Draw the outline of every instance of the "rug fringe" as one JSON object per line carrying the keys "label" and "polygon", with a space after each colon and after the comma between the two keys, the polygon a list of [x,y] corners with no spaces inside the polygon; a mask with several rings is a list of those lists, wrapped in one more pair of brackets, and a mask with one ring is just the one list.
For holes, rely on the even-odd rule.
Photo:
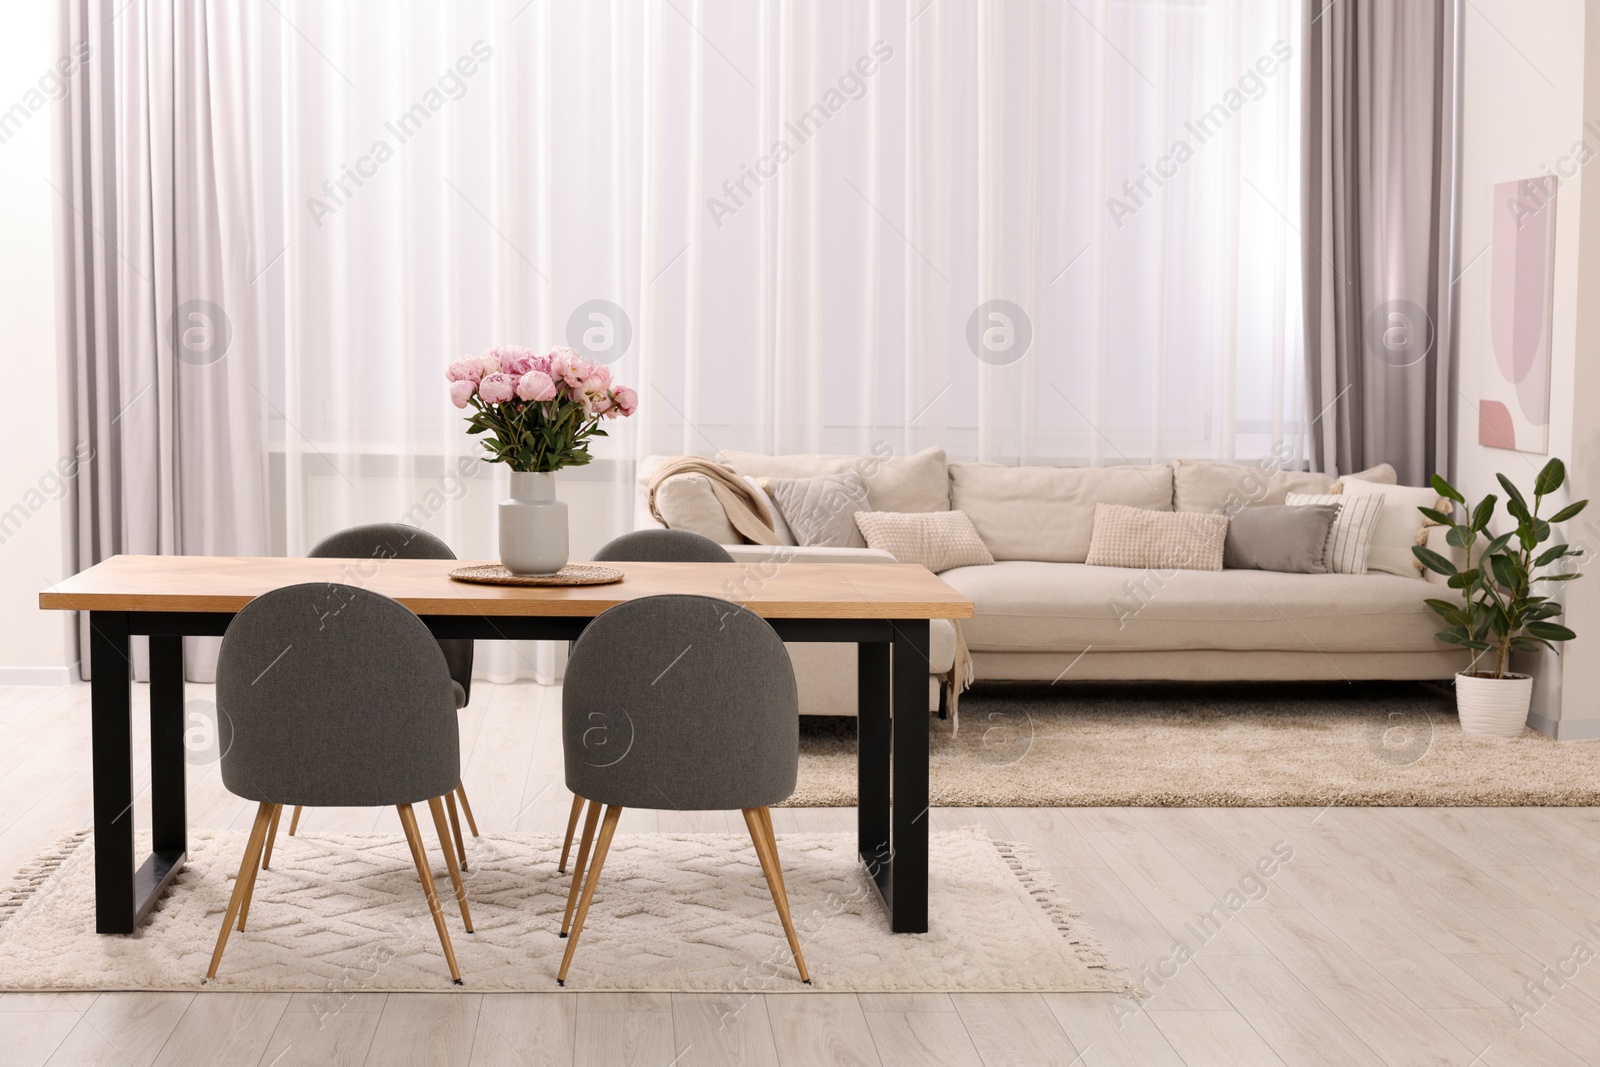
{"label": "rug fringe", "polygon": [[[1060,888],[1039,863],[1032,847],[1022,842],[990,839],[993,845],[1019,882],[1050,919],[1071,947],[1078,959],[1088,967],[1112,973],[1127,972],[1127,966],[1110,958],[1083,918],[1082,912],[1072,907],[1062,894]],[[1137,987],[1129,980],[1125,992],[1137,994]]]}
{"label": "rug fringe", "polygon": [[62,838],[19,870],[10,882],[0,892],[0,928],[16,915],[76,852],[79,847],[92,836],[92,829],[85,828]]}

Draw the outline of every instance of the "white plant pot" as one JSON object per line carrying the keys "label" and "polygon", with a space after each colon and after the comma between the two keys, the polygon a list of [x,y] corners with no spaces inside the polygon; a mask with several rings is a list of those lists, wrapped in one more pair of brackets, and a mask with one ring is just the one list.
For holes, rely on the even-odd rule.
{"label": "white plant pot", "polygon": [[1530,675],[1509,674],[1503,678],[1482,677],[1459,672],[1456,676],[1456,701],[1462,729],[1469,733],[1506,737],[1520,736],[1525,726],[1531,702],[1532,680]]}
{"label": "white plant pot", "polygon": [[568,562],[568,517],[566,504],[555,497],[554,473],[511,472],[511,498],[499,504],[499,542],[501,563],[513,573],[520,575],[550,575],[559,571]]}

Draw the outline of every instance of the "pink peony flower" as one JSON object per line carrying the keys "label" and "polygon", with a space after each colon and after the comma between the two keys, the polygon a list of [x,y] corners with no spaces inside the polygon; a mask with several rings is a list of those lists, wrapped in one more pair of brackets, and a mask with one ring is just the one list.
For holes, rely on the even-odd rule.
{"label": "pink peony flower", "polygon": [[574,372],[584,366],[584,361],[570,348],[560,346],[553,349],[549,355],[548,372],[553,379],[562,380],[570,389],[580,383],[583,376]]}
{"label": "pink peony flower", "polygon": [[453,381],[450,387],[450,397],[455,406],[459,408],[465,408],[471,398],[477,390],[476,382],[466,379]]}
{"label": "pink peony flower", "polygon": [[558,394],[557,387],[548,374],[537,370],[530,370],[519,377],[516,384],[516,395],[524,401],[541,402],[553,400]]}
{"label": "pink peony flower", "polygon": [[495,372],[484,375],[478,386],[479,397],[487,404],[499,404],[508,401],[513,397],[515,390],[514,380],[506,374]]}
{"label": "pink peony flower", "polygon": [[539,357],[529,349],[521,347],[505,347],[497,350],[501,360],[502,370],[506,373],[518,378],[532,370],[536,369],[536,361]]}
{"label": "pink peony flower", "polygon": [[452,362],[448,367],[446,374],[447,380],[451,382],[459,382],[463,381],[476,382],[481,378],[484,372],[482,361],[475,357],[467,356]]}
{"label": "pink peony flower", "polygon": [[634,389],[623,386],[615,388],[611,395],[616,406],[612,418],[617,412],[623,417],[631,416],[637,409],[638,403],[638,394]]}
{"label": "pink peony flower", "polygon": [[480,358],[484,374],[490,374],[499,373],[502,369],[501,361],[499,355],[499,350],[490,348]]}

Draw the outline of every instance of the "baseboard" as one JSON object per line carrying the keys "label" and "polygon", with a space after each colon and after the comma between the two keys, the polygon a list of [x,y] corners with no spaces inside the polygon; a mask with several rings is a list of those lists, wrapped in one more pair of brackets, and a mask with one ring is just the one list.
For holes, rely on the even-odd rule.
{"label": "baseboard", "polygon": [[1530,713],[1527,722],[1528,727],[1561,741],[1600,739],[1600,719],[1555,719],[1535,713]]}
{"label": "baseboard", "polygon": [[68,666],[38,667],[0,666],[0,685],[9,686],[67,686],[79,681],[79,665],[75,662]]}

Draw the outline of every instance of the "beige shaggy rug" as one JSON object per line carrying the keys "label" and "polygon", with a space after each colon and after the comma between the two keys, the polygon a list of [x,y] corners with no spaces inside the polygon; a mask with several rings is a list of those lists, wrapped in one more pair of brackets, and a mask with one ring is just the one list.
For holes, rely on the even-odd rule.
{"label": "beige shaggy rug", "polygon": [[[1132,987],[1024,848],[970,829],[932,834],[929,934],[890,934],[884,909],[853,851],[853,834],[780,834],[779,842],[793,913],[815,989],[843,991],[1127,991]],[[317,992],[333,1012],[359,991],[453,991],[454,987],[403,836],[309,832],[278,839],[272,868],[259,876],[246,930],[232,933],[213,989]],[[731,835],[621,834],[614,840],[566,989],[804,993],[751,842]],[[104,937],[93,933],[93,841],[81,833],[32,865],[0,899],[0,988],[8,990],[192,990],[200,988],[246,841],[243,831],[192,831],[189,863],[145,924],[132,937]],[[466,886],[476,933],[466,934],[452,897],[445,900],[447,923],[467,992],[551,991],[566,942],[557,937],[569,881],[555,872],[561,841],[558,834],[506,834],[471,841]],[[437,879],[448,885],[436,842],[429,841]]]}
{"label": "beige shaggy rug", "polygon": [[[994,683],[976,686],[961,698],[959,724],[932,719],[931,798],[935,806],[1571,806],[1600,804],[1600,741],[1556,741],[1530,730],[1511,740],[1463,734],[1448,687],[1407,683],[1240,684],[1079,683],[1055,686]],[[854,806],[856,797],[855,719],[802,718],[800,777],[791,806]]]}

